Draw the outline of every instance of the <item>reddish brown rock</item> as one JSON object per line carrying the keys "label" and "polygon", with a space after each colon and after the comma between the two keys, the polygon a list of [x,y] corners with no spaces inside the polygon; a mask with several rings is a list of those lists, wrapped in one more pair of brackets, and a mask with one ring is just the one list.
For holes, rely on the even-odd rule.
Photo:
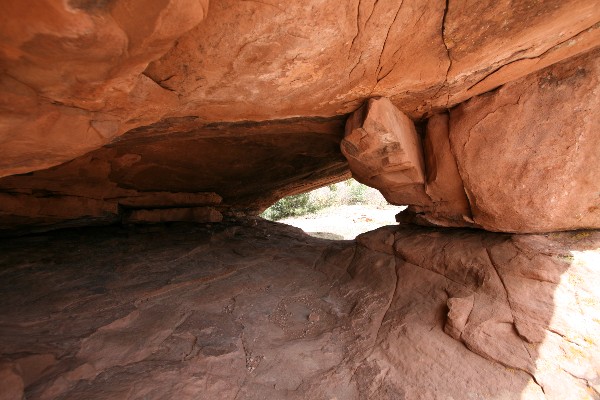
{"label": "reddish brown rock", "polygon": [[386,98],[371,99],[362,107],[351,115],[346,124],[345,136],[341,144],[342,153],[346,156],[353,175],[358,181],[375,188],[379,189],[387,200],[395,204],[414,204],[418,202],[424,202],[428,200],[424,192],[425,176],[423,161],[421,141],[411,120],[399,110]]}
{"label": "reddish brown rock", "polygon": [[177,225],[154,227],[67,229],[44,235],[5,239],[0,242],[0,290],[4,298],[0,306],[0,356],[10,368],[0,370],[0,395],[21,387],[28,399],[77,399],[143,397],[150,399],[177,398],[349,399],[380,398],[468,399],[478,396],[491,399],[592,399],[597,397],[600,353],[600,284],[597,272],[600,233],[592,231],[543,235],[509,235],[468,230],[388,227],[360,236],[357,241],[329,241],[306,236],[297,229],[256,219],[239,224]]}
{"label": "reddish brown rock", "polygon": [[350,116],[346,124],[346,132],[341,144],[342,152],[348,160],[350,169],[356,180],[378,189],[391,204],[410,206],[398,216],[399,221],[417,223],[423,225],[464,227],[473,225],[469,203],[464,190],[462,179],[458,171],[455,158],[450,148],[448,114],[438,114],[428,120],[424,143],[418,135],[413,122],[386,98],[370,100]]}
{"label": "reddish brown rock", "polygon": [[0,400],[22,400],[24,397],[24,389],[25,387],[19,366],[11,362],[4,361],[0,361]]}
{"label": "reddish brown rock", "polygon": [[597,111],[600,107],[600,53],[596,51],[547,68],[503,87],[494,92],[473,98],[450,112],[450,141],[471,207],[474,222],[487,230],[522,232],[538,232],[600,227],[600,164],[593,161],[600,152],[600,116]]}
{"label": "reddish brown rock", "polygon": [[[232,120],[231,110],[236,109],[235,119],[262,120],[302,115],[329,116],[352,112],[366,99],[378,96],[389,97],[399,109],[414,118],[451,106],[548,65],[588,50],[599,45],[600,12],[594,0],[579,0],[533,3],[529,1],[468,2],[450,2],[407,0],[400,2],[354,1],[341,4],[336,1],[312,1],[295,4],[279,0],[264,3],[227,1],[211,2],[207,20],[179,40],[177,46],[149,66],[145,73],[186,99],[179,115],[198,115],[211,121]],[[229,30],[224,34],[222,24],[228,24]]]}
{"label": "reddish brown rock", "polygon": [[0,140],[3,149],[0,176],[30,172],[62,163],[98,148],[130,130],[173,118],[197,117],[205,123],[276,120],[299,117],[332,117],[350,113],[371,96],[387,96],[405,113],[415,119],[442,110],[532,72],[600,45],[600,13],[595,0],[578,0],[543,2],[449,2],[410,0],[399,2],[355,1],[341,4],[337,1],[283,2],[220,1],[209,4],[206,0],[164,1],[148,5],[145,1],[92,2],[75,0],[58,4],[43,0],[33,9],[21,1],[13,0],[4,3],[0,26],[0,91]]}
{"label": "reddish brown rock", "polygon": [[223,219],[223,215],[216,209],[209,207],[177,207],[179,208],[157,209],[150,209],[134,210],[126,216],[125,223],[136,223],[145,222],[149,223],[168,222],[172,222],[176,221],[181,222],[197,222],[201,223],[212,222],[221,222]]}
{"label": "reddish brown rock", "polygon": [[143,74],[148,64],[168,51],[180,36],[201,22],[207,13],[208,0],[164,1],[151,3],[135,0],[90,2],[83,0],[66,1],[59,3],[45,0],[37,2],[35,7],[20,1],[10,1],[3,5],[0,27],[0,59],[2,63],[0,113],[0,139],[3,149],[3,156],[0,162],[0,177],[49,167],[69,160],[102,146],[115,137],[135,127],[157,121],[169,108],[177,105],[177,95],[161,87]]}
{"label": "reddish brown rock", "polygon": [[[416,119],[437,114],[469,98],[600,45],[600,12],[595,0],[574,0],[537,3],[500,1],[490,5],[473,2],[406,1],[400,2],[357,1],[344,4],[331,0],[297,4],[224,0],[208,4],[206,0],[164,1],[149,5],[142,1],[92,2],[75,0],[58,4],[43,0],[34,9],[14,0],[4,4],[0,24],[0,141],[3,151],[0,163],[0,175],[11,179],[0,183],[0,190],[12,199],[7,206],[0,203],[1,225],[60,223],[62,219],[112,220],[104,211],[115,207],[115,198],[135,197],[146,191],[188,194],[216,193],[224,198],[219,212],[256,213],[279,198],[348,177],[338,152],[325,148],[341,130],[335,125],[367,99],[386,95],[399,110],[404,128],[412,125],[406,116]],[[426,168],[410,179],[416,187],[392,201],[414,205],[403,218],[425,224],[478,226],[466,204],[443,134],[444,123],[433,117],[425,143],[436,155],[425,154]],[[23,200],[33,211],[13,213],[15,196],[34,196]],[[154,199],[148,207],[182,207],[179,200]],[[407,154],[417,170],[416,150]],[[401,192],[384,188],[389,199]],[[528,230],[500,225],[489,229]],[[405,179],[397,175],[389,184],[393,186]],[[388,151],[387,169],[396,162]],[[15,176],[38,170],[35,176]]]}
{"label": "reddish brown rock", "polygon": [[[450,115],[440,114],[428,119],[423,148],[419,145],[410,148],[416,155],[423,151],[425,182],[414,181],[414,186],[397,184],[396,171],[385,164],[394,157],[406,157],[403,145],[395,143],[387,135],[387,117],[382,113],[357,111],[348,122],[352,136],[348,135],[342,145],[350,167],[357,179],[381,190],[389,201],[395,204],[409,204],[408,208],[398,216],[399,221],[424,225],[477,227],[493,231],[518,232],[546,232],[600,227],[600,181],[596,178],[600,173],[597,163],[592,162],[600,151],[600,119],[595,111],[600,108],[600,52],[597,50],[549,67],[484,95],[478,96],[451,110]],[[363,119],[376,128],[354,128]],[[425,194],[420,197],[414,195],[415,191]],[[387,106],[399,113],[390,102]],[[347,143],[356,143],[352,148]]]}
{"label": "reddish brown rock", "polygon": [[447,302],[448,309],[449,309],[446,323],[444,327],[444,331],[455,339],[459,341],[467,323],[469,317],[473,308],[474,296],[472,295],[464,298],[449,298]]}
{"label": "reddish brown rock", "polygon": [[211,206],[225,214],[256,214],[280,198],[348,178],[347,163],[339,149],[344,127],[344,119],[299,119],[275,122],[205,125],[193,118],[166,122],[131,132],[121,137],[117,142],[69,162],[47,170],[0,179],[0,229],[38,226],[111,223],[127,219],[127,213],[134,209],[161,209]]}
{"label": "reddish brown rock", "polygon": [[161,192],[140,192],[133,196],[117,198],[116,201],[119,205],[130,208],[143,208],[164,207],[175,206],[180,207],[204,205],[219,205],[222,201],[222,197],[215,193],[183,193]]}
{"label": "reddish brown rock", "polygon": [[[537,4],[526,1],[513,2],[509,0],[503,0],[490,3],[469,0],[449,3],[444,26],[444,38],[452,63],[448,73],[448,80],[456,87],[464,90],[467,85],[467,97],[458,91],[451,93],[451,105],[477,94],[473,90],[483,80],[488,81],[495,80],[496,85],[505,83],[547,66],[546,59],[550,58],[556,62],[590,49],[600,44],[598,6],[592,2],[566,2],[559,0],[553,0]],[[506,34],[512,39],[506,41]],[[488,85],[488,90],[494,87]]]}
{"label": "reddish brown rock", "polygon": [[425,162],[425,168],[427,175],[425,191],[430,200],[424,202],[412,203],[405,211],[398,215],[399,221],[417,223],[422,225],[445,226],[472,226],[473,222],[469,203],[464,190],[462,179],[458,171],[456,161],[450,147],[449,136],[449,118],[447,114],[438,114],[433,116],[427,121],[426,132],[423,142],[423,150]]}

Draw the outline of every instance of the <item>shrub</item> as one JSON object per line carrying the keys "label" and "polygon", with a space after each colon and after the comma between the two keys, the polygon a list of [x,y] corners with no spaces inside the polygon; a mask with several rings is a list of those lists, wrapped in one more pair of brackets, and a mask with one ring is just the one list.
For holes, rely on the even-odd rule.
{"label": "shrub", "polygon": [[289,196],[281,199],[263,212],[262,216],[267,219],[273,220],[277,220],[292,216],[297,216],[307,214],[316,211],[315,206],[310,201],[310,193],[303,193],[297,195]]}
{"label": "shrub", "polygon": [[327,207],[347,205],[359,205],[384,206],[388,204],[383,197],[377,190],[364,185],[352,179],[317,189],[310,192],[286,197],[271,206],[261,214],[262,217],[271,220],[278,220],[289,217],[298,216],[314,213]]}
{"label": "shrub", "polygon": [[349,193],[348,204],[353,205],[368,204],[365,197],[367,186],[361,184],[353,180],[349,186]]}

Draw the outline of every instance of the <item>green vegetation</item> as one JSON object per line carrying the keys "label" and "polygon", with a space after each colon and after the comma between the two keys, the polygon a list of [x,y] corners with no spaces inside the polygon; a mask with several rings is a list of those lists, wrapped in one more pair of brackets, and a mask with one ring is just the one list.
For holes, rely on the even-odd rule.
{"label": "green vegetation", "polygon": [[262,213],[261,217],[272,220],[277,220],[292,216],[296,216],[303,215],[317,211],[316,204],[312,204],[310,201],[310,193],[303,193],[297,195],[289,196],[281,199]]}
{"label": "green vegetation", "polygon": [[388,204],[382,196],[377,190],[364,185],[352,179],[317,189],[310,192],[286,197],[271,206],[261,214],[262,217],[271,220],[279,220],[289,217],[300,216],[317,212],[326,208],[347,205],[360,205],[383,206]]}

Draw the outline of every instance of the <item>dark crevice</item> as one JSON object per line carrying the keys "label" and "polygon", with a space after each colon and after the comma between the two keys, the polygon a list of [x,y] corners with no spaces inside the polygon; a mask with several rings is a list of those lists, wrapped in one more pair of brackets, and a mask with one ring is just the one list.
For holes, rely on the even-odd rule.
{"label": "dark crevice", "polygon": [[446,39],[447,34],[446,29],[447,16],[449,8],[449,4],[450,0],[446,0],[444,12],[443,12],[441,28],[442,41],[446,50],[447,57],[449,62],[447,69],[444,84],[440,88],[436,94],[436,97],[440,90],[441,90],[446,86],[447,90],[446,109],[449,105],[450,91],[448,80],[449,73],[451,69],[452,65],[452,60],[450,52],[450,49],[447,44]]}
{"label": "dark crevice", "polygon": [[175,92],[176,91],[163,83],[169,80],[169,79],[173,78],[174,74],[162,80],[158,80],[154,78],[145,71],[141,73],[143,75],[150,79],[162,88],[171,92]]}

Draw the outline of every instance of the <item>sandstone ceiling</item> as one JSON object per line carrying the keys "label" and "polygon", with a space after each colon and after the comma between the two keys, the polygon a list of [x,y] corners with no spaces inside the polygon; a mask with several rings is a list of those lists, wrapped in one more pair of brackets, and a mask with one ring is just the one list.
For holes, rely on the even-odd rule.
{"label": "sandstone ceiling", "polygon": [[[352,1],[312,1],[297,3],[269,1],[139,0],[104,1],[76,0],[60,2],[43,0],[33,7],[22,1],[4,1],[0,18],[0,149],[1,221],[4,227],[24,223],[47,223],[76,218],[112,219],[126,202],[114,199],[156,195],[157,200],[143,203],[148,208],[215,206],[225,212],[256,212],[281,197],[349,177],[349,172],[337,145],[343,136],[345,118],[370,98],[387,97],[398,110],[416,122],[420,136],[427,121],[460,104],[451,116],[468,109],[475,115],[495,110],[477,99],[463,106],[465,101],[559,63],[589,52],[600,45],[600,8],[595,0],[545,1]],[[471,202],[468,218],[476,218],[475,224],[492,230],[539,231],[588,226],[584,224],[529,224],[492,221],[502,210],[483,210],[478,222],[474,197],[482,195],[459,162],[460,173]],[[512,111],[486,128],[491,132],[515,119]],[[597,80],[587,80],[588,101],[597,101]],[[515,209],[535,195],[532,191],[513,201]],[[595,132],[597,120],[590,122],[581,114],[589,132]],[[220,201],[189,201],[195,195]],[[479,152],[475,147],[464,154],[476,159]],[[533,102],[531,107],[542,108],[549,104]],[[597,65],[595,54],[587,64]]]}

